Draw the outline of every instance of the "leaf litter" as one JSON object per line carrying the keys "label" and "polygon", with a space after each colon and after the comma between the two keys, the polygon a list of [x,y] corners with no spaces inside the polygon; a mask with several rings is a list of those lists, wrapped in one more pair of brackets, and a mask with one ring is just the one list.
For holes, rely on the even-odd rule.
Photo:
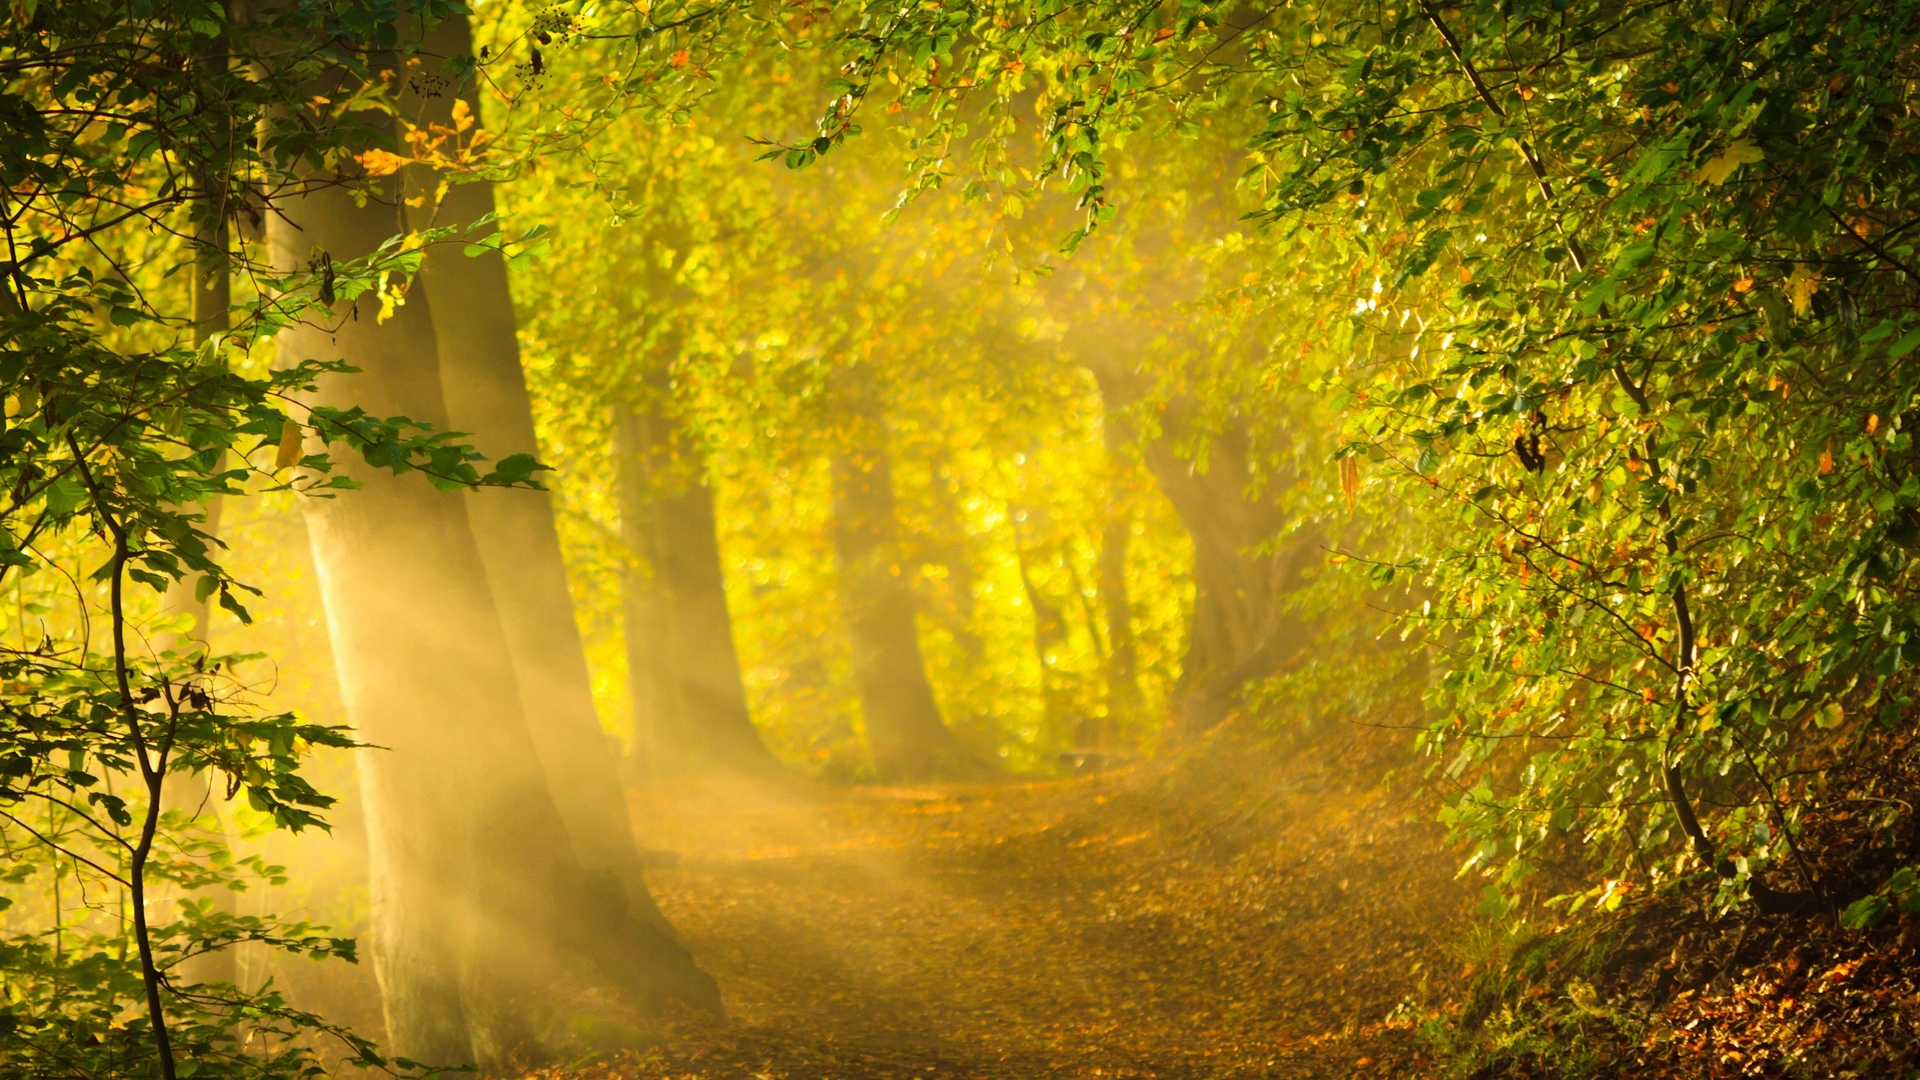
{"label": "leaf litter", "polygon": [[1287,745],[1229,728],[1169,759],[1082,779],[886,788],[798,784],[774,791],[731,784],[663,783],[633,796],[658,901],[700,963],[721,981],[729,1015],[721,1021],[678,1015],[657,1045],[566,1071],[585,1080],[800,1080],[804,1078],[1250,1077],[1411,1076],[1433,1071],[1399,1005],[1451,974],[1446,947],[1470,909],[1471,887],[1454,879],[1458,863],[1411,784],[1391,781],[1393,749],[1347,727]]}

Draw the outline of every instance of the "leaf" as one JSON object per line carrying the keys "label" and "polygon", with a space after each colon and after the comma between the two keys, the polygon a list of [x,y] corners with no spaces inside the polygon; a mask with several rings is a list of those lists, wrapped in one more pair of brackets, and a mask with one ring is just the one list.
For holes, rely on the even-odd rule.
{"label": "leaf", "polygon": [[1892,345],[1888,349],[1887,355],[1889,359],[1898,359],[1913,351],[1916,347],[1920,347],[1920,329],[1916,329],[1901,337]]}
{"label": "leaf", "polygon": [[1877,895],[1870,895],[1852,903],[1841,913],[1840,922],[1843,928],[1856,930],[1868,928],[1882,922],[1891,909],[1891,905],[1885,897]]}
{"label": "leaf", "polygon": [[520,453],[507,456],[499,461],[493,471],[482,480],[485,484],[502,486],[525,483],[537,472],[550,470],[550,466],[543,465],[531,454]]}
{"label": "leaf", "polygon": [[302,455],[304,432],[301,425],[289,419],[283,425],[273,467],[276,472],[298,463]]}
{"label": "leaf", "polygon": [[1707,161],[1692,175],[1696,181],[1717,186],[1724,183],[1741,165],[1764,160],[1764,153],[1750,140],[1739,140],[1730,145],[1725,151]]}
{"label": "leaf", "polygon": [[44,493],[47,511],[54,516],[61,516],[71,512],[86,501],[87,493],[82,484],[71,478],[63,478],[48,485]]}
{"label": "leaf", "polygon": [[409,164],[411,160],[381,149],[376,148],[364,152],[356,156],[355,160],[359,163],[369,176],[382,176],[394,174]]}
{"label": "leaf", "polygon": [[1820,276],[1804,264],[1796,265],[1786,284],[1786,291],[1795,316],[1805,316],[1810,309],[1811,298],[1820,286]]}

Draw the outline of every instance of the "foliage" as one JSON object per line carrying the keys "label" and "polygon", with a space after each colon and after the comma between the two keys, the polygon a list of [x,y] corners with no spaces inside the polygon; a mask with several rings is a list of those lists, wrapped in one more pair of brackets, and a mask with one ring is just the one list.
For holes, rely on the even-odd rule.
{"label": "foliage", "polygon": [[[1910,621],[1912,349],[1908,87],[1913,13],[1905,3],[1633,6],[1613,2],[1291,7],[1262,12],[1136,4],[931,6],[881,13],[839,35],[848,73],[814,143],[790,147],[790,164],[831,149],[854,131],[852,112],[885,84],[929,117],[920,181],[940,179],[971,130],[976,193],[1065,177],[1095,225],[1112,209],[1109,162],[1132,130],[1186,130],[1210,115],[1255,120],[1243,185],[1295,244],[1271,274],[1323,274],[1318,311],[1345,310],[1357,347],[1325,358],[1319,384],[1350,412],[1345,453],[1372,463],[1363,491],[1407,507],[1374,580],[1411,579],[1421,604],[1407,619],[1443,663],[1425,742],[1455,793],[1445,816],[1478,846],[1474,861],[1517,889],[1540,866],[1584,859],[1605,877],[1660,881],[1705,864],[1725,875],[1727,903],[1747,894],[1784,910],[1807,902],[1756,877],[1775,866],[1800,889],[1820,889],[1789,857],[1822,776],[1876,726],[1905,722]],[[1016,105],[1036,108],[1041,155],[1027,172],[1004,164],[1017,143]],[[1352,292],[1325,279],[1333,258],[1362,273]],[[1596,884],[1566,898],[1576,906],[1602,896]]]}
{"label": "foliage", "polygon": [[[979,749],[1019,768],[1051,770],[1108,706],[1105,663],[1112,645],[1093,583],[1108,499],[1118,489],[1139,530],[1127,569],[1145,698],[1159,703],[1176,675],[1187,599],[1185,539],[1166,508],[1132,492],[1144,486],[1132,460],[1113,460],[1101,443],[1101,405],[1091,378],[1059,349],[1057,320],[1006,270],[981,266],[1009,240],[991,215],[955,202],[888,218],[898,187],[884,170],[850,160],[802,173],[757,167],[740,133],[776,129],[808,109],[825,66],[819,53],[760,46],[749,40],[705,76],[706,95],[683,115],[634,109],[607,121],[598,146],[631,148],[587,158],[554,158],[500,190],[514,217],[554,222],[552,257],[516,277],[529,370],[545,444],[561,472],[562,527],[606,716],[626,715],[618,620],[619,572],[642,559],[619,543],[610,424],[614,408],[663,409],[687,436],[677,468],[713,482],[743,667],[762,733],[784,757],[831,776],[860,776],[867,767],[833,579],[827,461],[847,427],[835,382],[858,379],[882,400],[906,559],[912,564],[930,673],[948,720]],[[585,45],[545,53],[548,91],[505,86],[488,103],[506,128],[546,112],[611,62]],[[1111,731],[1115,752],[1153,744],[1162,725],[1144,708]],[[877,138],[910,135],[876,125]]]}

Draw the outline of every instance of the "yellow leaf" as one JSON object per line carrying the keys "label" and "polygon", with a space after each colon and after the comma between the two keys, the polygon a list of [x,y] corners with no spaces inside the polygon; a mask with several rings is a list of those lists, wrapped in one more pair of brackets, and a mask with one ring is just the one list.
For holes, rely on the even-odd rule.
{"label": "yellow leaf", "polygon": [[289,419],[284,424],[280,441],[277,449],[274,466],[275,472],[296,464],[301,460],[304,437],[302,425]]}
{"label": "yellow leaf", "polygon": [[408,164],[410,160],[377,148],[357,155],[356,159],[369,176],[383,176],[395,173]]}
{"label": "yellow leaf", "polygon": [[1359,488],[1359,464],[1357,458],[1347,457],[1339,460],[1339,483],[1350,513],[1354,510]]}
{"label": "yellow leaf", "polygon": [[1725,182],[1739,166],[1764,160],[1764,153],[1750,141],[1741,140],[1732,144],[1722,153],[1708,160],[1692,175],[1697,181],[1717,186]]}
{"label": "yellow leaf", "polygon": [[1803,316],[1808,313],[1812,296],[1820,287],[1820,276],[1803,264],[1795,267],[1786,284],[1787,294],[1796,315]]}
{"label": "yellow leaf", "polygon": [[459,98],[454,102],[451,113],[456,132],[464,132],[476,123],[470,107],[465,98]]}

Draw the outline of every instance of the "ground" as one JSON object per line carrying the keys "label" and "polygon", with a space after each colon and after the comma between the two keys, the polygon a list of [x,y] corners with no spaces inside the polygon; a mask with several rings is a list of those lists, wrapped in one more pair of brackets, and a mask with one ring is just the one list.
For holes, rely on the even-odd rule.
{"label": "ground", "polygon": [[699,961],[721,981],[729,1015],[724,1021],[676,1020],[662,1045],[587,1070],[589,1075],[749,1080],[906,1077],[1417,1077],[1430,1071],[1395,1005],[1460,965],[1444,951],[1464,916],[1467,887],[1454,879],[1457,860],[1375,742],[1347,730],[1281,748],[1263,736],[1229,731],[1179,755],[1085,779],[901,788],[797,786],[776,794],[666,783],[634,796],[659,902]]}

